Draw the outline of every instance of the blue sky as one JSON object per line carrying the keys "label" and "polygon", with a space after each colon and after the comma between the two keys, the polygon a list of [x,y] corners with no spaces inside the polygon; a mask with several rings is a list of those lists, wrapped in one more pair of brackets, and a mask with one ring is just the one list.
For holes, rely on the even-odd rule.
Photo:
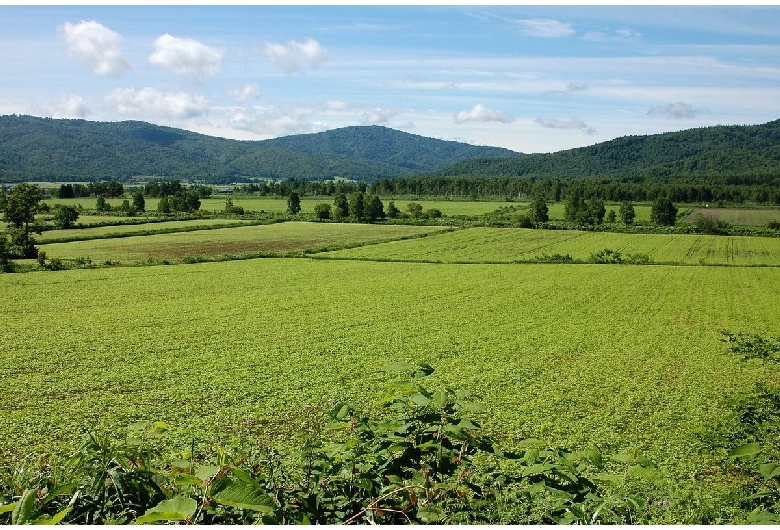
{"label": "blue sky", "polygon": [[758,124],[780,118],[780,6],[750,7],[704,6],[383,6],[0,6],[0,112],[102,121],[141,120],[229,138],[261,139],[355,125],[382,125],[425,136],[508,148],[523,152],[548,152],[597,143],[624,135],[647,134],[721,124]]}

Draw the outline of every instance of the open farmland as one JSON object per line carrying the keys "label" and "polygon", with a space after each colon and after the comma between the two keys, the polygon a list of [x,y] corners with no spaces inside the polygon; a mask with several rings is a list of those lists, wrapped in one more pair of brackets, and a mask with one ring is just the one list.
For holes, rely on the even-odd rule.
{"label": "open farmland", "polygon": [[185,231],[202,228],[212,228],[252,224],[257,222],[232,219],[198,219],[196,220],[150,222],[135,224],[123,224],[82,228],[48,230],[37,236],[36,240],[43,244],[59,241],[70,241],[117,237],[124,237],[132,235],[145,235],[156,232],[172,232]]}
{"label": "open farmland", "polygon": [[284,223],[161,234],[39,245],[49,258],[72,259],[87,257],[96,263],[108,260],[125,264],[161,260],[175,260],[185,258],[213,258],[223,254],[238,255],[276,255],[309,250],[319,250],[417,236],[439,231],[443,228],[422,226],[317,223],[290,222]]}
{"label": "open farmland", "polygon": [[719,329],[775,332],[780,313],[780,268],[577,265],[465,265],[331,261],[284,258],[156,267],[77,270],[0,276],[3,363],[0,367],[1,401],[0,455],[5,462],[29,451],[65,451],[86,428],[115,428],[139,419],[166,420],[181,449],[196,435],[199,444],[228,438],[249,419],[261,426],[260,434],[284,446],[305,418],[304,406],[341,397],[366,408],[376,404],[376,393],[387,379],[380,368],[395,362],[424,361],[436,366],[435,380],[473,391],[488,406],[484,427],[507,443],[532,435],[582,448],[592,444],[618,452],[636,448],[657,462],[676,491],[706,496],[729,486],[729,479],[712,470],[713,449],[700,436],[728,417],[730,397],[760,381],[777,381],[771,367],[743,363],[720,342]]}
{"label": "open farmland", "polygon": [[780,209],[748,209],[726,208],[704,208],[695,210],[685,218],[685,222],[691,222],[698,215],[702,215],[734,225],[763,226],[772,221],[780,221]]}
{"label": "open farmland", "polygon": [[647,254],[652,262],[672,264],[687,264],[757,266],[780,266],[780,238],[675,234],[632,234],[562,230],[556,231],[513,228],[492,228],[478,227],[437,234],[422,240],[395,241],[379,245],[334,251],[317,257],[325,258],[414,261],[440,263],[506,263],[538,260],[545,255],[566,254],[579,261],[587,261],[591,255],[607,249],[626,254]]}

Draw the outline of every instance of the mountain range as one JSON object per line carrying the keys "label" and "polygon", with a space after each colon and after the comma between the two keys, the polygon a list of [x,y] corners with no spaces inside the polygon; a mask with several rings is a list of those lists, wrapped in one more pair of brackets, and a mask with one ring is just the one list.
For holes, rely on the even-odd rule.
{"label": "mountain range", "polygon": [[349,127],[318,133],[297,135],[261,141],[244,141],[224,139],[138,121],[102,122],[7,115],[0,117],[0,182],[112,179],[123,181],[139,176],[152,176],[220,183],[247,181],[252,178],[283,179],[287,178],[330,179],[337,177],[367,181],[383,177],[411,176],[436,170],[467,159],[519,156],[514,152],[503,148],[474,146],[469,144],[423,137],[380,126]]}
{"label": "mountain range", "polygon": [[497,147],[488,147],[424,137],[380,126],[353,126],[317,133],[295,135],[260,141],[229,140],[139,121],[101,122],[10,115],[0,116],[0,182],[41,181],[79,181],[101,179],[126,181],[139,176],[195,180],[211,183],[241,182],[255,178],[276,179],[329,179],[340,177],[361,181],[423,175],[437,177],[482,177],[503,176],[545,178],[671,179],[686,178],[739,182],[766,182],[780,177],[780,119],[762,125],[716,126],[653,135],[627,136],[590,146],[543,154],[524,154]]}

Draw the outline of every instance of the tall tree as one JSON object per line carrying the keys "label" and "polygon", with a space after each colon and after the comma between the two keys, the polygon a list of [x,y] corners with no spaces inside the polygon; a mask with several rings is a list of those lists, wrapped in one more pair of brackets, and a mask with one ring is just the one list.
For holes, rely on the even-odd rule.
{"label": "tall tree", "polygon": [[349,215],[357,221],[363,221],[365,213],[364,200],[364,196],[363,192],[359,191],[354,192],[350,193],[349,200]]}
{"label": "tall tree", "polygon": [[619,211],[619,214],[621,222],[627,225],[630,225],[634,223],[635,216],[635,212],[634,207],[631,201],[622,201]]}
{"label": "tall tree", "polygon": [[549,221],[549,210],[546,202],[544,198],[541,194],[537,194],[534,198],[530,208],[530,214],[531,220],[535,223],[541,223]]}
{"label": "tall tree", "polygon": [[23,183],[15,186],[10,192],[6,193],[2,205],[5,220],[19,231],[12,235],[12,245],[18,248],[15,253],[20,254],[24,257],[36,257],[38,251],[34,246],[34,239],[30,236],[31,226],[35,220],[35,216],[41,209],[42,192],[38,187],[27,183]]}
{"label": "tall tree", "polygon": [[300,198],[298,192],[293,191],[289,194],[287,202],[288,206],[288,211],[291,215],[295,215],[299,213],[301,209],[301,205]]}
{"label": "tall tree", "polygon": [[651,221],[656,224],[663,226],[671,226],[676,223],[677,209],[668,197],[659,197],[654,202],[651,209]]}

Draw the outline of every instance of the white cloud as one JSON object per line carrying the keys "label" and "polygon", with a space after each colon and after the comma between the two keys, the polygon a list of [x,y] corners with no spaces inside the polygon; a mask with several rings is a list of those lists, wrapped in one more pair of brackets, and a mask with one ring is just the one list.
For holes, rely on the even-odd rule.
{"label": "white cloud", "polygon": [[290,41],[285,45],[274,43],[267,43],[265,49],[265,55],[269,57],[272,62],[278,66],[284,71],[289,74],[301,71],[301,65],[307,65],[312,68],[316,67],[321,63],[327,60],[328,54],[326,49],[320,45],[320,43],[310,38],[304,42]]}
{"label": "white cloud", "polygon": [[620,36],[627,39],[639,38],[642,34],[641,33],[628,27],[625,27],[614,31]]}
{"label": "white cloud", "polygon": [[117,111],[124,115],[140,117],[147,120],[151,116],[171,119],[185,119],[200,116],[207,112],[208,100],[203,95],[194,95],[184,92],[164,92],[151,87],[146,87],[137,92],[134,88],[120,88],[116,89],[106,96],[106,101],[110,104],[115,105]]}
{"label": "white cloud", "polygon": [[64,94],[54,108],[52,112],[52,117],[57,118],[85,118],[90,112],[82,97],[74,94]]}
{"label": "white cloud", "polygon": [[215,75],[219,72],[221,65],[224,50],[206,45],[192,39],[174,37],[167,33],[155,39],[154,43],[156,50],[148,58],[149,62],[173,74],[184,76],[197,80]]}
{"label": "white cloud", "polygon": [[461,111],[455,114],[454,119],[455,123],[459,124],[473,121],[480,122],[489,122],[512,123],[515,119],[501,111],[487,108],[480,104],[476,104],[472,109]]}
{"label": "white cloud", "polygon": [[260,96],[260,89],[258,83],[253,83],[251,84],[247,84],[242,87],[229,91],[228,94],[235,100],[239,102],[245,102],[246,100],[251,98],[256,99]]}
{"label": "white cloud", "polygon": [[647,111],[647,114],[652,115],[663,115],[668,118],[677,119],[692,119],[702,112],[689,105],[689,104],[682,102],[677,102],[662,106],[653,107]]}
{"label": "white cloud", "polygon": [[393,117],[399,113],[397,110],[385,108],[376,108],[364,111],[362,123],[369,125],[383,124],[388,122]]}
{"label": "white cloud", "polygon": [[293,134],[297,134],[313,132],[318,129],[309,122],[307,118],[313,113],[312,109],[305,107],[288,108],[268,107],[262,107],[258,106],[239,110],[228,119],[228,125],[235,129],[253,132],[267,138]]}
{"label": "white cloud", "polygon": [[83,21],[77,24],[65,23],[58,27],[58,32],[67,44],[68,55],[90,68],[95,75],[109,75],[118,74],[130,68],[130,63],[123,57],[121,43],[122,38],[119,34],[93,20],[94,21]]}
{"label": "white cloud", "polygon": [[538,118],[533,121],[543,127],[547,128],[567,130],[581,130],[587,134],[595,134],[596,130],[590,127],[582,120],[573,116],[569,121],[547,118]]}
{"label": "white cloud", "polygon": [[544,37],[548,38],[565,37],[573,34],[574,30],[571,24],[565,23],[552,19],[523,19],[515,21],[520,26],[520,31],[530,36]]}

